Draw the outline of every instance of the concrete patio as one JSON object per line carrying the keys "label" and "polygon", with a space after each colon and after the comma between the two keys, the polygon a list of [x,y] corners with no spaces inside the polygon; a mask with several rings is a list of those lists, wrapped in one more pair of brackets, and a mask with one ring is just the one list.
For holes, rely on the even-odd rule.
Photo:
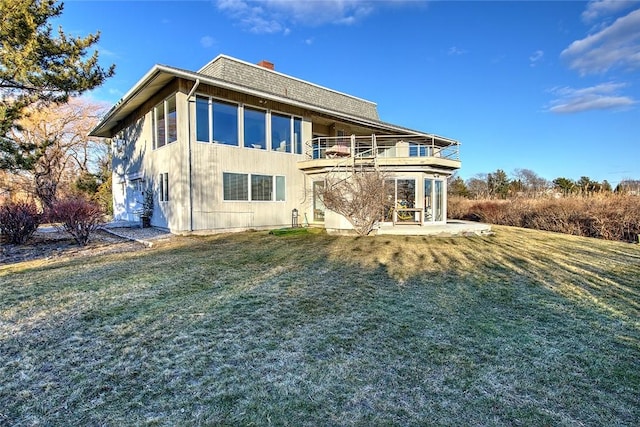
{"label": "concrete patio", "polygon": [[377,231],[377,235],[414,235],[425,236],[448,237],[462,236],[485,235],[491,234],[491,226],[487,224],[475,222],[458,220],[449,220],[446,224],[438,225],[425,225],[427,226],[405,224],[387,225],[381,226]]}

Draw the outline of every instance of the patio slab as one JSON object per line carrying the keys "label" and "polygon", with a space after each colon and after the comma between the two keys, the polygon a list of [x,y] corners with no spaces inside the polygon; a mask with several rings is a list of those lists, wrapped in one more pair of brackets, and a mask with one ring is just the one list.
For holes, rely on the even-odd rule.
{"label": "patio slab", "polygon": [[446,224],[428,225],[406,225],[402,224],[390,225],[383,225],[377,231],[377,235],[412,235],[425,236],[448,237],[462,236],[485,235],[491,234],[491,225],[482,223],[458,220],[449,220]]}

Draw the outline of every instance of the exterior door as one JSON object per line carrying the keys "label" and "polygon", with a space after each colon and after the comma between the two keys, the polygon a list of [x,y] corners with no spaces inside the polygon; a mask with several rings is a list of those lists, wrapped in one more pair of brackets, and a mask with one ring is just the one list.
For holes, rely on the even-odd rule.
{"label": "exterior door", "polygon": [[131,221],[138,221],[143,205],[143,183],[142,179],[134,179],[127,182],[126,189],[126,220]]}
{"label": "exterior door", "polygon": [[425,209],[424,222],[441,222],[445,220],[444,216],[445,208],[445,194],[444,183],[442,180],[427,178],[424,181],[424,207]]}
{"label": "exterior door", "polygon": [[405,221],[415,221],[417,217],[418,213],[412,212],[402,211],[402,208],[408,209],[412,209],[416,207],[416,179],[408,179],[400,178],[387,181],[388,195],[388,202],[385,208],[384,217],[384,222],[393,222],[394,210],[397,215],[396,221],[400,222]]}

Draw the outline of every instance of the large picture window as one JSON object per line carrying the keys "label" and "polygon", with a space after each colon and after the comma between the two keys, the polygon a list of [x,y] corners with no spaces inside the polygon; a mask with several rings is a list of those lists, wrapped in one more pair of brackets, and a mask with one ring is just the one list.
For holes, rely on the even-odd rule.
{"label": "large picture window", "polygon": [[245,108],[244,111],[244,146],[250,148],[263,149],[267,149],[266,140],[266,112],[264,111]]}
{"label": "large picture window", "polygon": [[177,120],[176,99],[175,95],[159,103],[153,110],[153,138],[154,148],[159,148],[165,145],[177,141]]}
{"label": "large picture window", "polygon": [[238,144],[238,109],[236,105],[214,101],[212,104],[213,126],[213,142],[218,143],[237,146]]}
{"label": "large picture window", "polygon": [[223,173],[223,199],[226,201],[285,201],[285,177],[259,174]]}
{"label": "large picture window", "polygon": [[212,142],[221,144],[237,146],[239,141],[238,134],[238,109],[237,105],[218,101],[203,97],[198,96],[196,99],[196,137],[199,142]]}
{"label": "large picture window", "polygon": [[292,145],[291,144],[292,139],[291,136],[291,129],[292,125],[290,116],[286,116],[273,113],[271,116],[271,149],[274,151],[287,152],[291,152]]}
{"label": "large picture window", "polygon": [[[294,116],[248,107],[241,108],[236,104],[221,101],[205,96],[196,96],[195,107],[195,132],[197,141],[237,146],[241,144],[247,148],[302,154],[303,150],[302,137],[302,119]],[[243,129],[241,134],[238,129]],[[167,126],[159,126],[163,129]]]}

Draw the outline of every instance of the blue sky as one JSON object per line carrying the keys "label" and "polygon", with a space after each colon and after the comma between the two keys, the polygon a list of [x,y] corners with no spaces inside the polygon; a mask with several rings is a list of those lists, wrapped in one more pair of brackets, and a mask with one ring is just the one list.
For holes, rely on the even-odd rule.
{"label": "blue sky", "polygon": [[102,31],[98,47],[103,65],[116,64],[116,75],[89,96],[114,104],[156,63],[196,70],[221,53],[254,63],[264,59],[274,62],[277,71],[376,102],[381,120],[461,141],[462,179],[503,168],[509,175],[517,168],[530,169],[550,180],[561,176],[576,179],[584,175],[599,181],[607,180],[614,185],[624,178],[640,179],[640,2],[623,0],[579,1],[470,1],[262,0],[217,0],[209,1],[67,1],[61,18],[52,23],[77,36]]}

